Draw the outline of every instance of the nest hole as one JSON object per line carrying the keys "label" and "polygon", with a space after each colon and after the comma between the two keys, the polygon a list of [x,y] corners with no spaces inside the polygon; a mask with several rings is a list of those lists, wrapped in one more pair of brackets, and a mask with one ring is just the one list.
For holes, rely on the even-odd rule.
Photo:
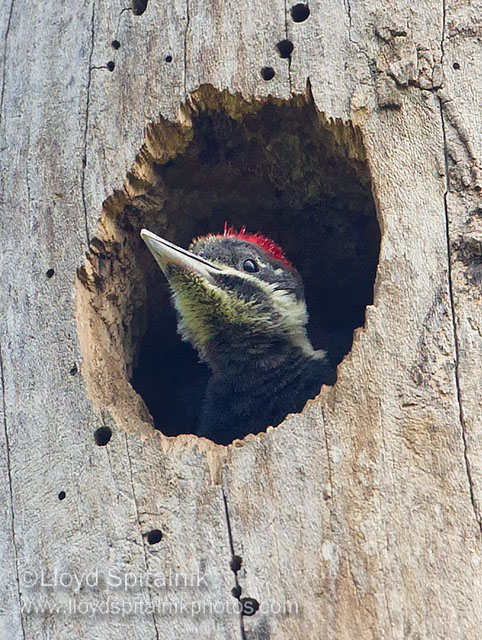
{"label": "nest hole", "polygon": [[380,243],[380,233],[360,131],[348,123],[328,121],[316,108],[310,97],[298,96],[288,101],[275,100],[245,101],[240,97],[205,86],[189,98],[180,123],[162,121],[152,125],[122,192],[116,193],[106,201],[96,237],[92,241],[84,266],[79,271],[78,323],[84,362],[81,369],[98,406],[109,409],[126,424],[134,417],[141,417],[168,436],[196,432],[201,405],[209,373],[189,344],[182,342],[176,331],[176,319],[165,278],[138,235],[142,226],[185,248],[195,236],[222,231],[224,223],[262,233],[278,242],[303,277],[310,316],[309,334],[315,348],[325,348],[334,364],[339,363],[351,348],[354,330],[364,324],[365,309],[372,301]]}

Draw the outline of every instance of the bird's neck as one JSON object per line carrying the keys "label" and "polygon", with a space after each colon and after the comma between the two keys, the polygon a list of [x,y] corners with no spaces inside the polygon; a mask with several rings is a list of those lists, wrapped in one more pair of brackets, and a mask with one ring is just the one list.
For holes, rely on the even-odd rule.
{"label": "bird's neck", "polygon": [[206,352],[206,360],[212,372],[215,377],[228,378],[242,376],[245,380],[248,373],[256,373],[264,378],[281,373],[288,363],[297,367],[304,361],[308,362],[319,357],[319,352],[314,351],[307,337],[301,340],[299,336],[266,338],[251,336],[241,336],[239,340],[232,336],[224,343],[218,339],[215,344],[211,345]]}
{"label": "bird's neck", "polygon": [[307,399],[315,397],[323,384],[333,384],[335,380],[335,371],[322,351],[307,353],[301,347],[287,341],[279,343],[273,343],[257,354],[248,345],[242,354],[235,352],[216,362],[207,390],[201,418],[201,427],[198,433],[208,437],[221,444],[226,444],[249,433],[257,433],[270,425],[278,425],[287,414],[301,411]]}

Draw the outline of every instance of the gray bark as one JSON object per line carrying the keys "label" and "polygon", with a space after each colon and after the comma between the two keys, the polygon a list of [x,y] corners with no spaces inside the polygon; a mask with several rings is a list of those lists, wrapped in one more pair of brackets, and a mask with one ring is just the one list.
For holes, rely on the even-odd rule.
{"label": "gray bark", "polygon": [[[5,1],[0,21],[1,270],[1,406],[0,638],[17,639],[214,638],[337,638],[442,638],[479,639],[482,622],[481,534],[482,476],[481,398],[482,322],[480,307],[482,104],[481,4],[458,0],[407,2],[313,0],[309,20],[295,24],[281,1],[209,3],[196,0],[151,1],[140,17],[116,0],[70,3]],[[82,376],[68,373],[82,359],[75,316],[75,281],[106,198],[120,188],[144,140],[144,127],[162,117],[175,121],[188,94],[205,83],[250,97],[285,97],[304,92],[309,77],[316,107],[331,119],[351,120],[363,133],[383,235],[374,302],[348,356],[340,366],[338,382],[278,427],[225,449],[187,435],[171,440],[133,420],[127,429],[93,404]],[[218,603],[220,613],[198,615],[150,612],[130,616],[72,613],[82,603],[132,602],[137,599]],[[157,589],[150,584],[125,592],[105,584],[108,566],[120,573],[206,576],[206,585]],[[245,596],[256,598],[264,607],[253,616],[241,618],[225,607],[234,606],[231,552],[244,559],[237,578]],[[98,569],[103,580],[97,589],[45,585],[61,573],[78,576]],[[108,447],[96,447],[92,433],[107,422],[114,432]],[[274,45],[287,36],[297,50],[290,64],[279,56]],[[29,612],[24,608],[35,600],[65,607],[57,612]],[[152,529],[163,530],[162,544],[149,546],[145,535]],[[277,74],[269,84],[259,76],[261,67],[272,66]],[[287,602],[293,611],[275,614]],[[123,44],[117,51],[110,44],[115,38]]]}

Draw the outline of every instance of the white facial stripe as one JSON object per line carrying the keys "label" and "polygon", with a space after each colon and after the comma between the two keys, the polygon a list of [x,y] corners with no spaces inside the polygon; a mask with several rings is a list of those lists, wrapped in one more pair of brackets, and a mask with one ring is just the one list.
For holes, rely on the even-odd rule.
{"label": "white facial stripe", "polygon": [[[279,324],[280,328],[293,345],[297,346],[307,355],[314,357],[323,357],[324,352],[314,351],[306,332],[306,325],[308,321],[308,314],[305,302],[297,299],[295,295],[279,288],[275,283],[269,283],[254,275],[217,262],[214,259],[211,263],[215,266],[219,265],[225,274],[231,274],[245,279],[264,291],[268,295],[279,315]],[[217,285],[205,281],[205,286],[210,289],[217,289],[219,295],[226,299],[227,304],[233,304],[230,295]],[[268,315],[259,314],[257,319],[262,322],[271,322],[272,318]],[[183,311],[178,307],[182,317]]]}
{"label": "white facial stripe", "polygon": [[305,326],[308,321],[308,314],[306,306],[303,300],[297,300],[295,295],[283,290],[277,289],[275,285],[268,285],[271,290],[270,298],[274,300],[276,308],[292,321],[289,323],[295,326]]}
{"label": "white facial stripe", "polygon": [[284,290],[278,289],[276,284],[271,284],[257,279],[257,283],[266,291],[282,319],[282,326],[285,330],[288,338],[292,344],[299,347],[306,355],[313,356],[317,353],[313,349],[306,332],[306,325],[308,321],[308,313],[305,302],[297,299],[295,295]]}
{"label": "white facial stripe", "polygon": [[274,301],[275,307],[280,313],[284,317],[288,320],[287,326],[297,327],[306,325],[308,321],[308,314],[306,306],[303,300],[297,300],[295,295],[281,289],[274,283],[269,283],[254,275],[231,267],[224,266],[223,271],[245,279],[254,284],[259,288],[264,290],[271,300]]}

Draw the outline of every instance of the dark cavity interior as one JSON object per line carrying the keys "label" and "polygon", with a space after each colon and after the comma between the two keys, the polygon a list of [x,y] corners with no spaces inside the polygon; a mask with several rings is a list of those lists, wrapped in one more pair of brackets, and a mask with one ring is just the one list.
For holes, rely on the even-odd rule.
{"label": "dark cavity interior", "polygon": [[147,195],[136,197],[116,221],[136,255],[135,276],[142,284],[133,288],[137,299],[132,300],[126,343],[127,371],[134,389],[142,396],[153,418],[155,426],[167,435],[195,432],[208,372],[190,345],[182,342],[176,332],[176,321],[164,276],[137,234],[142,226],[186,248],[193,237],[222,230],[225,222],[236,227],[246,226],[249,231],[259,231],[278,242],[303,277],[310,316],[309,334],[315,347],[326,349],[334,363],[339,363],[351,348],[354,329],[363,325],[366,305],[371,304],[380,243],[380,233],[360,136],[350,125],[325,122],[311,102],[270,102],[234,117],[225,111],[204,107],[193,112],[192,138],[179,153],[163,164],[154,165],[154,185]]}

